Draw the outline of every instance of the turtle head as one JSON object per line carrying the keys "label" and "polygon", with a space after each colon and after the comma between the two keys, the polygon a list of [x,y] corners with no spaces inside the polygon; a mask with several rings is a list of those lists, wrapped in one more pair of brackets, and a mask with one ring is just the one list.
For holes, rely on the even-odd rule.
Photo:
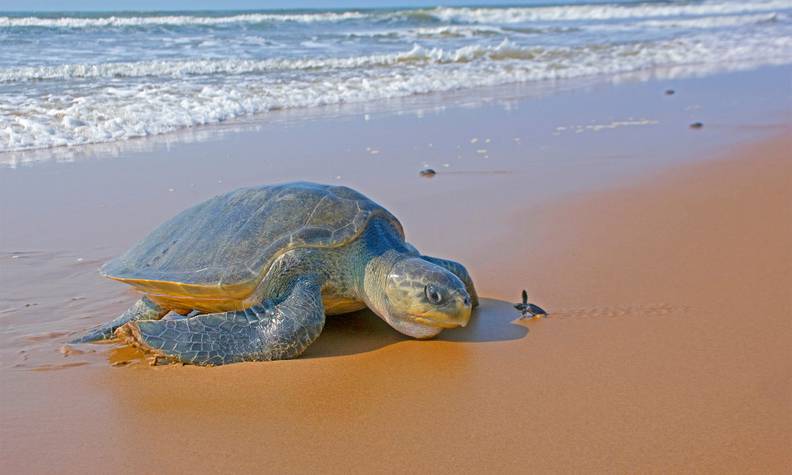
{"label": "turtle head", "polygon": [[380,279],[381,291],[371,304],[375,312],[397,331],[415,338],[432,338],[444,329],[466,326],[470,318],[472,305],[470,296],[461,280],[446,269],[417,257],[410,256],[397,260],[384,273],[384,283]]}

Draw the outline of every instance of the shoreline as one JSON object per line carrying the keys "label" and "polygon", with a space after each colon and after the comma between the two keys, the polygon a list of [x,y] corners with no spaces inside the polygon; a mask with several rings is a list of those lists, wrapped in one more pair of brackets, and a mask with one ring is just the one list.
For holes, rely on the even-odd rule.
{"label": "shoreline", "polygon": [[[784,444],[792,435],[789,299],[792,230],[790,222],[790,126],[785,110],[785,68],[674,82],[674,98],[663,97],[664,82],[589,88],[473,108],[451,107],[424,115],[349,117],[277,126],[101,160],[0,169],[2,285],[8,292],[0,302],[0,400],[0,454],[9,470],[42,473],[55,466],[67,473],[110,465],[122,472],[181,471],[256,473],[264,466],[273,471],[388,472],[404,467],[447,472],[524,471],[649,472],[780,473],[792,463]],[[321,338],[298,360],[213,367],[148,367],[134,350],[96,344],[61,355],[60,348],[71,333],[116,316],[137,297],[124,286],[98,278],[94,270],[176,211],[218,192],[259,182],[295,179],[335,181],[336,177],[384,204],[404,223],[409,238],[422,252],[461,260],[472,273],[483,303],[467,328],[449,331],[432,341],[407,340],[367,311],[330,320]],[[522,289],[552,314],[549,319],[519,322],[512,305]],[[656,121],[646,125],[591,129],[630,119]],[[431,181],[416,175],[425,164],[439,169]],[[687,129],[693,119],[705,122],[702,130]]]}
{"label": "shoreline", "polygon": [[0,151],[0,166],[12,167],[32,165],[44,161],[68,161],[100,157],[108,158],[131,154],[148,153],[179,145],[221,140],[229,135],[246,134],[264,128],[279,127],[313,121],[348,120],[357,116],[382,118],[407,114],[421,115],[451,108],[480,108],[496,102],[517,102],[606,88],[619,88],[628,85],[639,86],[643,83],[673,85],[727,76],[781,74],[792,70],[790,65],[762,65],[757,70],[743,64],[720,70],[697,69],[695,65],[666,67],[569,78],[548,79],[415,94],[406,96],[365,101],[275,110],[237,117],[215,123],[197,125],[158,134],[130,137],[123,140],[89,143],[78,145]]}

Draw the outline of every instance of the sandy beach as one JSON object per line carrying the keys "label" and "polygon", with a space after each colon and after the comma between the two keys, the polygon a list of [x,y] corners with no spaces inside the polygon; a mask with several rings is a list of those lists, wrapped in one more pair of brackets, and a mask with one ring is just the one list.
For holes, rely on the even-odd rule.
{"label": "sandy beach", "polygon": [[[395,472],[490,473],[785,473],[792,464],[792,325],[792,172],[789,67],[685,79],[666,76],[538,87],[513,86],[364,106],[330,108],[310,118],[287,114],[226,128],[101,146],[0,155],[0,214],[3,223],[0,238],[0,458],[7,473],[71,473],[115,470],[121,473],[390,473]],[[178,211],[218,193],[248,185],[297,179],[350,185],[381,203],[402,220],[409,240],[425,252],[465,262],[483,299],[468,328],[446,331],[430,342],[403,338],[368,310],[330,319],[320,339],[298,360],[211,367],[149,366],[141,352],[114,344],[63,347],[72,334],[118,315],[138,297],[129,287],[98,277],[96,269]],[[551,313],[548,319],[521,321],[513,307],[522,289]],[[432,180],[417,176],[428,165],[439,172]]]}

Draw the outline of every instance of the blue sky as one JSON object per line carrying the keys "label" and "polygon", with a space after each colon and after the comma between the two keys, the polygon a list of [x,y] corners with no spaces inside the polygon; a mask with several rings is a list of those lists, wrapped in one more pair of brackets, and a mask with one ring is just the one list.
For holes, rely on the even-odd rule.
{"label": "blue sky", "polygon": [[230,10],[237,9],[317,8],[363,8],[395,6],[477,5],[553,3],[546,0],[513,1],[479,0],[384,0],[377,1],[367,0],[231,0],[224,1],[198,0],[0,0],[0,11],[55,11],[140,10],[193,10],[216,9]]}

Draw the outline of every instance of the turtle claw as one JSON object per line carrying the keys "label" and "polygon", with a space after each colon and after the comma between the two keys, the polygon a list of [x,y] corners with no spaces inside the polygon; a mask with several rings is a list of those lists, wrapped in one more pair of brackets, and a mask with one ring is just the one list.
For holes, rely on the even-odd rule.
{"label": "turtle claw", "polygon": [[160,337],[164,330],[168,322],[172,322],[175,320],[169,320],[165,321],[145,321],[129,322],[118,328],[115,332],[115,336],[123,342],[132,346],[155,353],[162,349],[164,342]]}
{"label": "turtle claw", "polygon": [[121,326],[114,331],[115,338],[126,344],[133,344],[134,340],[130,322]]}
{"label": "turtle claw", "polygon": [[176,320],[146,321],[130,322],[115,330],[115,336],[123,343],[139,349],[150,355],[147,359],[150,366],[162,366],[181,362],[174,356],[165,353],[164,348],[166,341],[161,336],[168,327],[167,321],[178,321],[183,319],[174,319]]}

